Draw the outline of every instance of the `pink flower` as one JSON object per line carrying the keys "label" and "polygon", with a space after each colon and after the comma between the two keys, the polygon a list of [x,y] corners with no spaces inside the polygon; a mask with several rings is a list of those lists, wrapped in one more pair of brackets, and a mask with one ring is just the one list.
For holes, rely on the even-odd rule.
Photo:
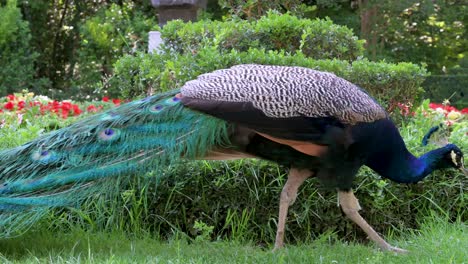
{"label": "pink flower", "polygon": [[22,122],[23,120],[23,114],[18,114],[18,119],[17,122],[19,126]]}

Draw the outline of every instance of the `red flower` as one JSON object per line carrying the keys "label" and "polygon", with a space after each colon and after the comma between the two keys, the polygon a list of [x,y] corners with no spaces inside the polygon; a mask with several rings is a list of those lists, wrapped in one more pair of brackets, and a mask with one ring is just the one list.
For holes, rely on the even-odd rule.
{"label": "red flower", "polygon": [[54,101],[48,104],[49,106],[51,111],[55,113],[58,113],[61,107],[60,104],[60,102],[54,100]]}
{"label": "red flower", "polygon": [[63,119],[64,119],[68,118],[69,112],[66,110],[62,109],[62,111],[61,115]]}
{"label": "red flower", "polygon": [[435,110],[439,108],[443,110],[448,113],[449,112],[456,111],[454,112],[468,113],[468,109],[466,108],[462,110],[461,111],[452,106],[448,105],[433,103],[429,103],[429,106],[430,108]]}
{"label": "red flower", "polygon": [[15,100],[16,97],[12,94],[6,96],[9,101],[11,101]]}
{"label": "red flower", "polygon": [[113,101],[114,105],[119,106],[121,104],[121,100],[119,99],[112,99],[112,103]]}
{"label": "red flower", "polygon": [[93,105],[91,105],[87,107],[87,111],[89,112],[93,112],[93,113],[97,112],[98,109]]}
{"label": "red flower", "polygon": [[444,105],[435,103],[429,103],[429,106],[431,109],[444,108]]}
{"label": "red flower", "polygon": [[72,104],[69,102],[62,102],[60,107],[61,107],[63,111],[68,111],[66,112],[70,111],[71,107],[72,109]]}
{"label": "red flower", "polygon": [[102,98],[102,101],[105,102],[109,102],[109,98],[110,97],[106,96]]}
{"label": "red flower", "polygon": [[74,104],[72,106],[73,111],[73,115],[76,116],[80,115],[82,112],[82,111],[79,107],[78,105]]}
{"label": "red flower", "polygon": [[445,110],[449,112],[454,111],[458,111],[455,107],[451,106],[447,106],[449,105],[445,106]]}
{"label": "red flower", "polygon": [[468,108],[465,108],[461,110],[461,113],[466,114],[468,114]]}
{"label": "red flower", "polygon": [[29,104],[31,107],[38,106],[42,106],[42,103],[37,101],[33,101],[35,102],[29,102]]}
{"label": "red flower", "polygon": [[17,105],[18,105],[18,109],[20,110],[24,108],[25,106],[25,102],[23,101],[19,101]]}
{"label": "red flower", "polygon": [[40,111],[43,116],[45,112],[48,108],[47,106],[41,105],[40,107]]}
{"label": "red flower", "polygon": [[6,103],[5,102],[4,108],[11,111],[12,110],[14,109],[14,103],[10,101]]}

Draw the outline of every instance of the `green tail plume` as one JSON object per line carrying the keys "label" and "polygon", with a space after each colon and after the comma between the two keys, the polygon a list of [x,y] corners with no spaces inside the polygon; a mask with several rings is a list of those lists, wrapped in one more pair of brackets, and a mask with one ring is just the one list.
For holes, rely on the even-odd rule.
{"label": "green tail plume", "polygon": [[178,90],[128,103],[119,107],[83,120],[68,127],[52,132],[22,146],[0,152],[0,237],[11,236],[29,227],[39,219],[52,207],[65,206],[78,206],[83,200],[92,195],[115,190],[115,181],[109,179],[119,177],[119,183],[125,183],[131,175],[146,173],[152,171],[159,174],[162,169],[181,160],[181,157],[191,159],[203,156],[212,146],[228,144],[227,124],[223,121],[183,107],[176,95]]}

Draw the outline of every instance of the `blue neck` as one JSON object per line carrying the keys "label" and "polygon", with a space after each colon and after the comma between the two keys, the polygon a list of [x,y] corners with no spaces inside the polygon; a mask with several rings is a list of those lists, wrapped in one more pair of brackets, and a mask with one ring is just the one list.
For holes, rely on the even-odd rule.
{"label": "blue neck", "polygon": [[440,149],[428,152],[419,158],[412,155],[407,149],[403,140],[400,135],[398,130],[389,119],[377,121],[371,124],[362,125],[361,128],[353,131],[363,144],[369,154],[367,158],[366,165],[384,177],[399,183],[415,183],[420,181],[433,171],[438,168],[439,162],[442,156]]}
{"label": "blue neck", "polygon": [[383,177],[399,183],[415,183],[420,181],[423,179],[436,169],[437,159],[436,153],[429,152],[418,158],[415,157],[407,151],[404,153],[395,153],[391,151],[379,156],[387,162],[377,162],[375,161],[369,162],[368,166],[377,172]]}

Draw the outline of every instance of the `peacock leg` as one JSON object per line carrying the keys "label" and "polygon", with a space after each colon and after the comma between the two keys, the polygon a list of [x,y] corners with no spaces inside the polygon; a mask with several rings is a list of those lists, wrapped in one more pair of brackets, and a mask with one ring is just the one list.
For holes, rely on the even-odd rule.
{"label": "peacock leg", "polygon": [[312,171],[305,169],[301,169],[291,168],[289,172],[288,178],[282,190],[280,198],[279,212],[278,225],[277,229],[275,245],[274,250],[284,247],[284,239],[285,225],[289,206],[293,204],[296,200],[297,194],[298,189],[303,182],[312,175]]}
{"label": "peacock leg", "polygon": [[345,214],[365,232],[371,240],[377,243],[379,247],[383,250],[391,251],[399,253],[406,253],[409,251],[395,247],[394,247],[389,244],[382,238],[378,234],[362,217],[358,212],[361,208],[357,199],[351,189],[350,191],[338,191],[339,202]]}

